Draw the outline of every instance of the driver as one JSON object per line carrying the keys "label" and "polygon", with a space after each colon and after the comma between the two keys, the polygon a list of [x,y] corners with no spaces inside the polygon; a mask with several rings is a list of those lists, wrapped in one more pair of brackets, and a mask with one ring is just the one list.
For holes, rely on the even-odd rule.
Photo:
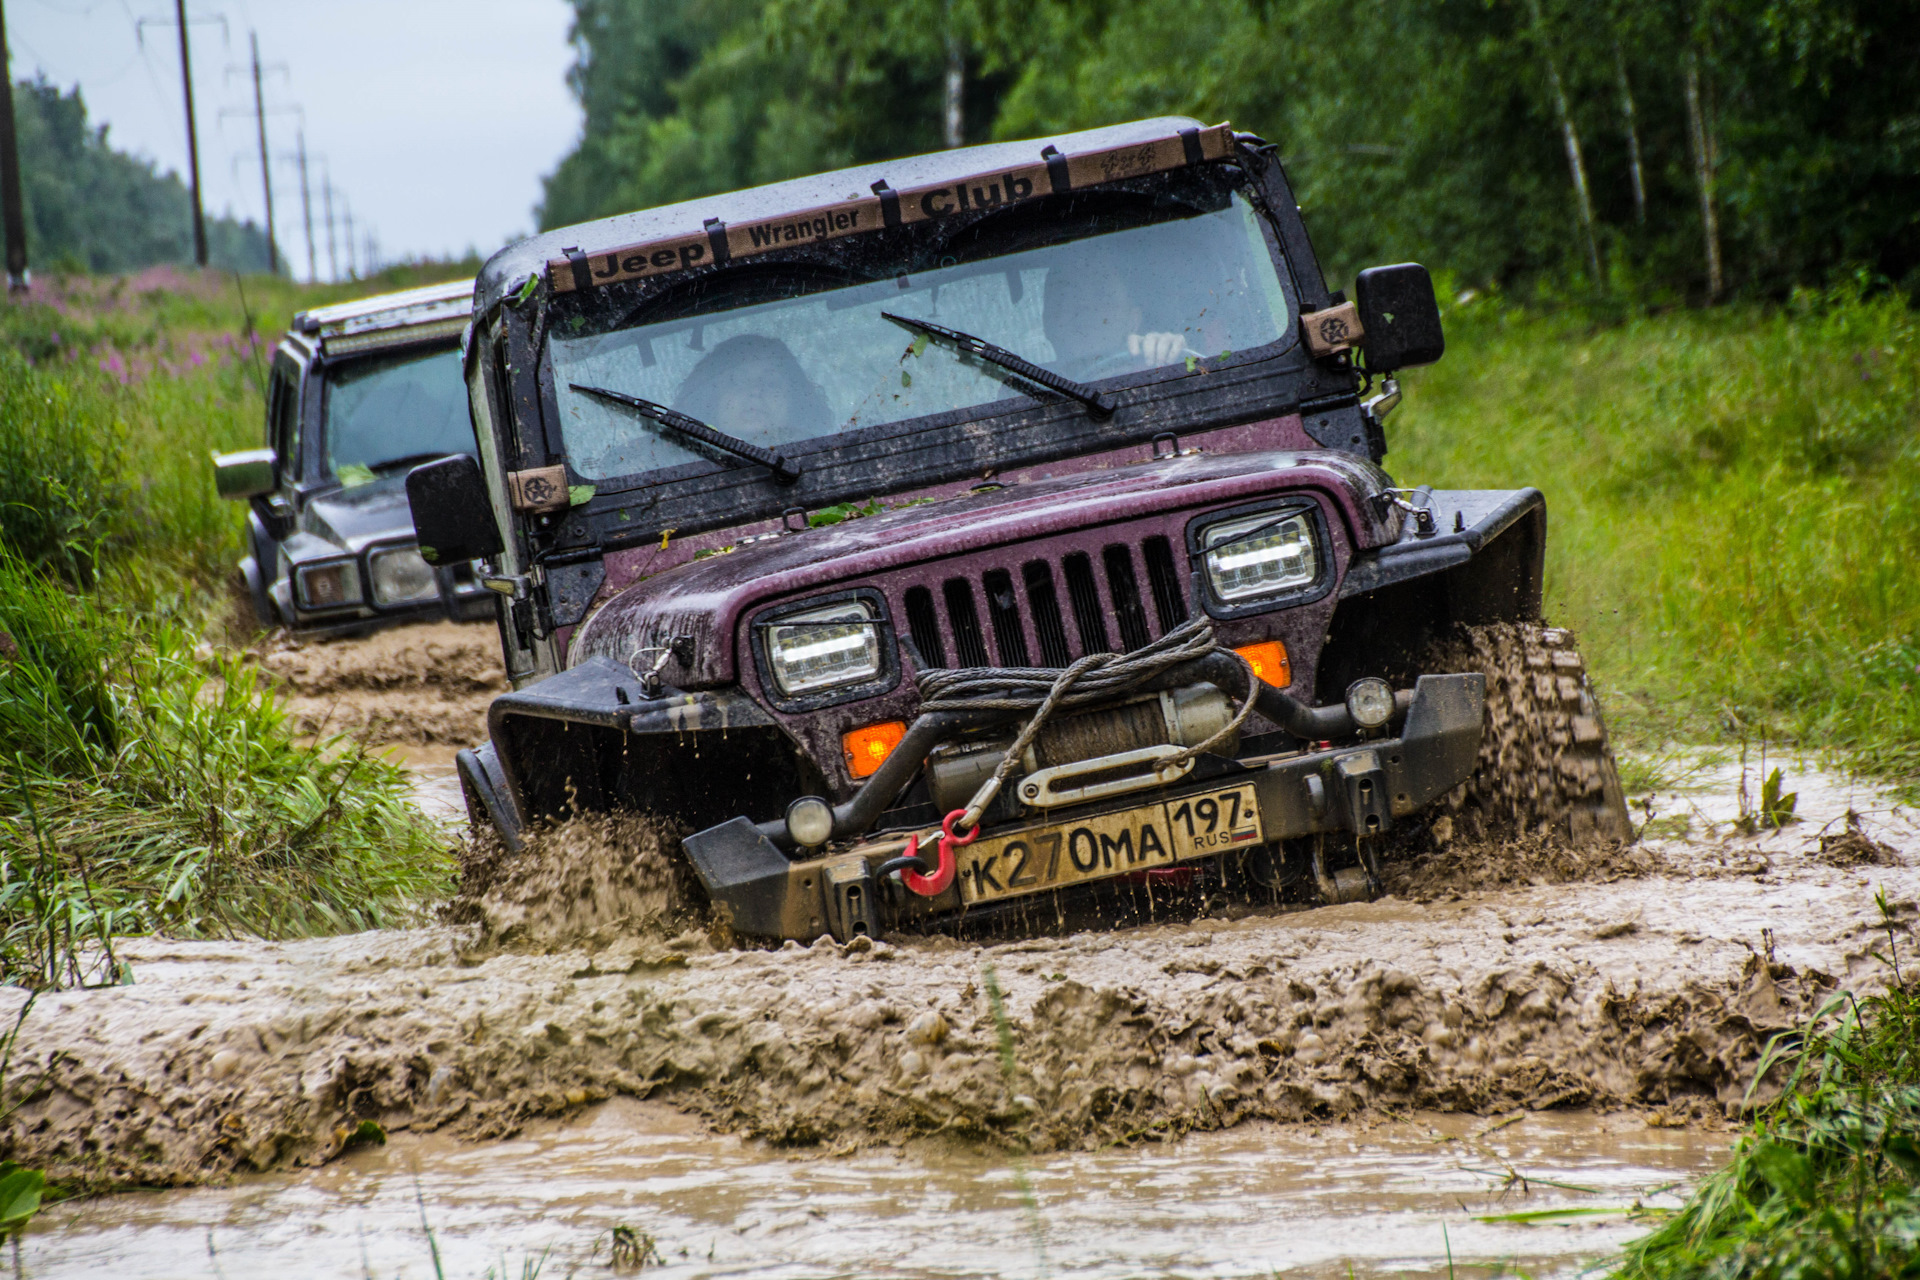
{"label": "driver", "polygon": [[1083,243],[1066,247],[1048,269],[1041,322],[1057,356],[1050,366],[1056,372],[1083,382],[1165,366],[1194,354],[1182,333],[1147,329],[1144,309],[1137,301],[1116,254]]}
{"label": "driver", "polygon": [[717,429],[756,444],[771,445],[823,435],[830,429],[831,411],[821,390],[809,379],[790,350],[780,340],[746,333],[723,341],[697,363],[678,388],[673,407]]}

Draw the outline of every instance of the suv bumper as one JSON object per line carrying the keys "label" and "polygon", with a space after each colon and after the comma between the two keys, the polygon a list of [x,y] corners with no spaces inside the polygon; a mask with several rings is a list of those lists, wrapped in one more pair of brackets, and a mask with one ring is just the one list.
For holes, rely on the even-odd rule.
{"label": "suv bumper", "polygon": [[[1243,764],[1207,779],[1116,802],[1050,814],[1043,820],[995,829],[971,858],[962,850],[963,873],[939,896],[917,897],[874,876],[874,868],[908,850],[926,833],[893,833],[830,856],[794,862],[745,816],[688,836],[684,847],[714,902],[739,934],[806,941],[828,932],[839,940],[976,906],[1254,848],[1317,833],[1346,832],[1362,838],[1385,833],[1396,821],[1419,811],[1471,776],[1482,734],[1486,683],[1479,673],[1421,676],[1399,736]],[[1195,830],[1194,808],[1215,802],[1206,832]],[[1220,817],[1222,806],[1232,806],[1232,820]]]}

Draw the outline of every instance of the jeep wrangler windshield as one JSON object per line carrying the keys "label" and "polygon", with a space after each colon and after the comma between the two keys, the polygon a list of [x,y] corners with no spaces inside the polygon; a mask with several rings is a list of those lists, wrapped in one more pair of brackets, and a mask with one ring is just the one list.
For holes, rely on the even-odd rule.
{"label": "jeep wrangler windshield", "polygon": [[696,443],[574,386],[584,384],[663,404],[741,439],[803,459],[817,442],[929,419],[939,426],[1001,406],[1011,396],[1056,399],[1055,393],[942,343],[918,341],[889,315],[926,320],[983,339],[1071,380],[1123,384],[1191,374],[1190,360],[1257,360],[1294,334],[1274,243],[1233,174],[1183,171],[1127,191],[1099,191],[999,209],[960,230],[937,223],[873,233],[834,264],[746,260],[714,273],[671,283],[632,282],[563,296],[552,327],[551,358],[567,458],[579,475],[600,482],[643,473],[705,470],[710,457]]}

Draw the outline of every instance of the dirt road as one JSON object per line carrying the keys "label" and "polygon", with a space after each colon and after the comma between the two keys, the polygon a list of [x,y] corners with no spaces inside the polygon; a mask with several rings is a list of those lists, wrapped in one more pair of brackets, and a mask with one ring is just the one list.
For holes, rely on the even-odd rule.
{"label": "dirt road", "polygon": [[[8,1123],[11,1154],[61,1177],[167,1185],[333,1157],[363,1119],[397,1130],[495,1137],[616,1095],[661,1100],[731,1133],[839,1148],[944,1132],[1042,1152],[1225,1127],[1250,1119],[1293,1121],[1424,1109],[1485,1114],[1515,1107],[1640,1107],[1655,1124],[1713,1123],[1741,1102],[1760,1043],[1840,987],[1878,985],[1889,934],[1874,895],[1885,892],[1903,949],[1920,890],[1917,818],[1874,794],[1789,765],[1803,820],[1776,834],[1729,835],[1736,772],[1709,773],[1655,816],[1691,815],[1692,836],[1649,841],[1649,876],[1505,888],[987,946],[932,939],[715,952],[702,934],[530,952],[474,948],[472,932],[441,926],[281,944],[134,942],[125,947],[138,985],[41,998],[21,1036],[12,1079],[39,1087]],[[1852,807],[1881,846],[1834,844]],[[993,1012],[994,985],[1004,992],[1004,1024]]]}

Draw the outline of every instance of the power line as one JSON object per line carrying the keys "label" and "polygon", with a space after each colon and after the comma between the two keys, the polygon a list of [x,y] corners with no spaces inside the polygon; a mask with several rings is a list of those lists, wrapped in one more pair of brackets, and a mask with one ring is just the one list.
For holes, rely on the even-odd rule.
{"label": "power line", "polygon": [[310,283],[317,279],[317,265],[313,221],[313,213],[308,171],[307,154],[304,139],[304,126],[297,133],[297,162],[299,166],[304,226],[309,270],[308,279]]}
{"label": "power line", "polygon": [[[276,274],[281,270],[274,213],[270,155],[265,124],[265,115],[291,113],[305,115],[298,106],[268,109],[264,106],[263,87],[263,72],[275,71],[286,74],[284,62],[264,67],[260,60],[257,32],[249,31],[251,62],[247,67],[228,67],[228,75],[238,71],[250,73],[254,100],[252,113],[256,126],[259,161],[261,166],[265,212],[264,228],[267,241],[269,274]],[[222,116],[248,114],[242,110],[222,111]]]}
{"label": "power line", "polygon": [[333,205],[333,187],[330,180],[330,171],[323,165],[322,183],[329,266],[329,280],[337,282],[339,278],[339,264],[336,245]]}

